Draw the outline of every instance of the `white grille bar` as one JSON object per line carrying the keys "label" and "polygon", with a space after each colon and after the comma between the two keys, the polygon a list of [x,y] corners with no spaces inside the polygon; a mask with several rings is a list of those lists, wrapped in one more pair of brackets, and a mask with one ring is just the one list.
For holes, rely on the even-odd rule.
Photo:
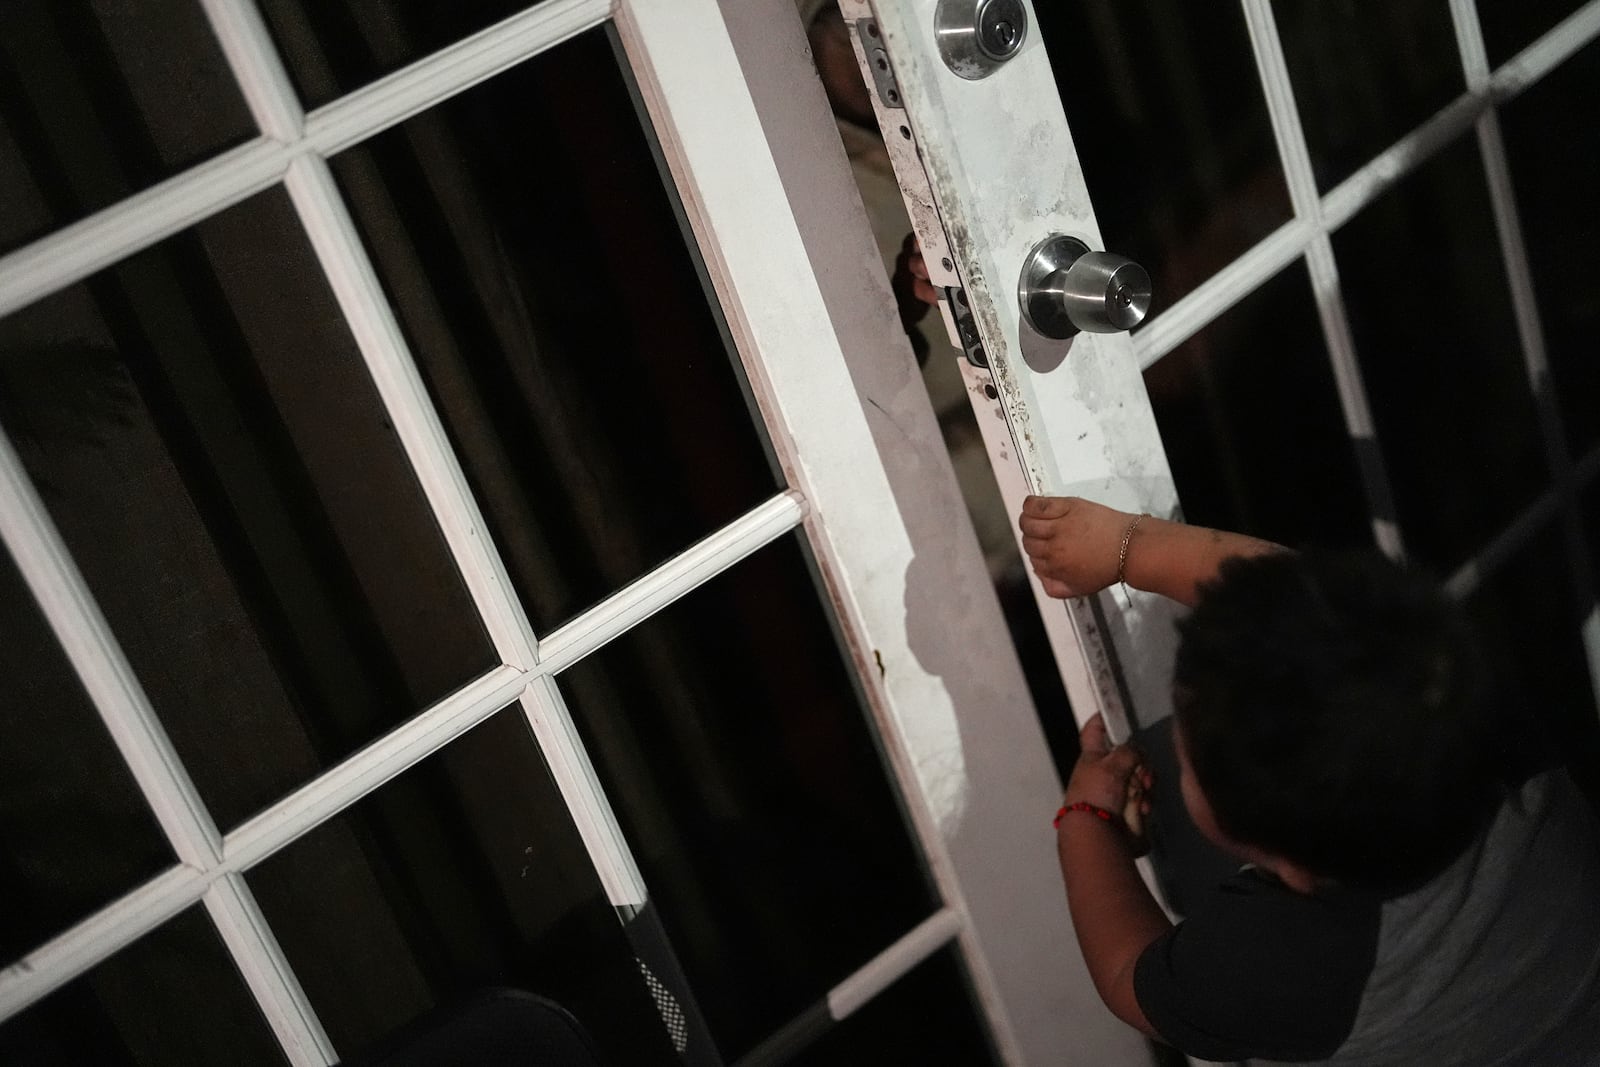
{"label": "white grille bar", "polygon": [[[1321,202],[1283,51],[1269,0],[1243,0],[1244,11],[1295,215],[1313,228],[1305,258],[1349,437],[1367,441],[1375,436],[1370,407],[1356,354],[1328,229],[1322,217]],[[1392,491],[1380,451],[1373,447],[1362,452],[1361,477],[1368,499],[1375,540],[1392,557],[1403,554],[1398,527],[1392,520]]]}
{"label": "white grille bar", "polygon": [[745,556],[800,525],[804,515],[803,497],[792,491],[778,495],[702,541],[646,577],[607,598],[576,619],[548,635],[541,644],[540,670],[556,673],[595,650]]}
{"label": "white grille bar", "polygon": [[1201,330],[1306,250],[1321,231],[1335,231],[1374,199],[1432,157],[1441,148],[1465,132],[1493,105],[1509,100],[1539,80],[1600,34],[1600,0],[1593,0],[1493,73],[1483,87],[1468,91],[1355,172],[1320,199],[1320,226],[1300,218],[1290,221],[1133,335],[1141,367],[1146,369]]}
{"label": "white grille bar", "polygon": [[294,138],[293,94],[284,80],[274,89],[267,81],[283,75],[281,65],[261,55],[259,16],[242,12],[233,0],[211,0],[207,13],[220,20],[218,32],[230,61],[237,61],[251,112],[269,135],[236,148],[0,258],[0,317],[148,247],[279,181],[295,158],[309,154],[330,154],[394,125],[420,110],[602,22],[609,16],[610,0],[549,0],[306,116],[304,134]]}
{"label": "white grille bar", "polygon": [[214,864],[221,854],[221,836],[175,753],[142,688],[26,474],[8,436],[0,430],[0,537],[14,558],[24,580],[181,862],[201,869]]}
{"label": "white grille bar", "polygon": [[[529,672],[502,664],[239,825],[222,839],[220,861],[173,868],[106,907],[0,973],[0,1021],[27,1006],[203,897],[217,879],[247,870],[434,753],[519,697],[534,729],[552,737],[563,734],[575,742],[576,733],[553,685],[530,694],[529,688],[561,666],[567,666],[692,587],[731,566],[798,525],[805,506],[795,493],[778,495],[564,626],[560,658]],[[557,778],[613,903],[640,903],[643,886],[605,797],[597,791],[588,757],[579,747],[555,747],[546,741],[546,758],[570,770]],[[0,524],[15,521],[16,514],[4,479],[0,477]],[[6,471],[0,452],[0,476]]]}

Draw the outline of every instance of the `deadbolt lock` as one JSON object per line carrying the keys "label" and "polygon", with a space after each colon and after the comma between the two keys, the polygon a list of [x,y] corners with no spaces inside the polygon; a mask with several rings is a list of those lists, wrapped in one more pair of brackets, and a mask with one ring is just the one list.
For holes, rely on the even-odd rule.
{"label": "deadbolt lock", "polygon": [[1091,251],[1081,240],[1057,233],[1035,244],[1025,261],[1018,284],[1018,298],[1022,317],[1038,333],[1051,339],[1066,339],[1079,332],[1109,333],[1132,329],[1144,320],[1149,310],[1152,290],[1148,273],[1137,263],[1113,253]]}
{"label": "deadbolt lock", "polygon": [[1020,50],[1025,41],[1028,27],[1027,9],[1021,0],[939,0],[935,15],[937,40],[941,57],[952,72],[967,80],[979,80],[990,75]]}

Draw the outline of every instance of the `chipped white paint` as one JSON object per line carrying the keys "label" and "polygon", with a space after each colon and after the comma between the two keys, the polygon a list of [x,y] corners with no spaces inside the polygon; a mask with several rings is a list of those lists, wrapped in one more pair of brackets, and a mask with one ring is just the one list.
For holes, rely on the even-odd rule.
{"label": "chipped white paint", "polygon": [[[808,258],[770,154],[750,150],[761,138],[760,123],[731,49],[709,49],[705,42],[728,38],[713,5],[637,1],[623,4],[616,17],[649,110],[671,144],[664,144],[742,351],[756,400],[774,431],[776,447],[793,486],[815,507],[805,526],[857,646],[870,690],[883,694],[902,747],[942,834],[961,818],[967,791],[956,713],[939,679],[921,668],[907,642],[903,619],[886,626],[879,606],[906,603],[905,576],[915,553],[904,528],[864,500],[893,500],[883,468],[861,460],[875,451],[863,411],[838,401],[855,393],[814,278],[801,268]],[[720,114],[688,108],[679,100],[710,92],[722,99]],[[761,243],[743,239],[751,233],[764,233]]]}
{"label": "chipped white paint", "polygon": [[[1095,248],[1103,247],[1041,42],[1035,31],[1012,60],[982,81],[964,81],[950,72],[939,57],[933,31],[936,0],[876,0],[871,4],[919,151],[894,157],[903,187],[929,189],[992,370],[986,375],[964,372],[1007,505],[1014,512],[1027,492],[1085,496],[1127,509],[1174,515],[1176,496],[1128,336],[1081,336],[1069,344],[1045,342],[1021,325],[1016,293],[1019,271],[1032,245],[1051,233],[1069,233]],[[1125,735],[1125,693],[1152,718],[1167,710],[1166,666],[1155,666],[1170,629],[1170,607],[1163,602],[1060,602],[1040,597],[1047,628],[1080,721],[1103,709],[1118,735]],[[1084,974],[1074,970],[1051,1019],[1042,1014],[1018,1022],[1017,1032],[1024,1062],[1149,1063],[1143,1042],[1106,1013]],[[1074,952],[1036,966],[1063,975],[1081,961]],[[843,0],[847,19],[869,13],[862,0]],[[1106,651],[1115,642],[1123,668],[1119,675]],[[886,126],[886,141],[899,135],[897,124]],[[992,382],[994,398],[981,389]]]}
{"label": "chipped white paint", "polygon": [[[903,0],[876,4],[877,15],[927,176],[896,170],[905,185],[925,179],[933,195],[992,368],[990,376],[998,397],[976,407],[1010,508],[1016,511],[1025,492],[1083,496],[1129,510],[1174,517],[1179,508],[1131,340],[1127,335],[1081,335],[1066,343],[1044,340],[1022,324],[1016,298],[1017,278],[1030,247],[1049,233],[1069,233],[1097,249],[1103,245],[1041,40],[1035,31],[1015,57],[984,81],[966,82],[945,70],[933,36],[932,2]],[[1063,668],[1079,719],[1104,710],[1117,735],[1125,735],[1124,684],[1142,722],[1161,717],[1170,708],[1166,682],[1172,608],[1152,598],[1101,602],[1104,628],[1087,602],[1060,603],[1040,597],[1047,628]],[[998,403],[1013,441],[1010,462],[1001,459],[992,419],[984,416]],[[1114,641],[1123,668],[1120,684],[1099,646],[1105,637]],[[846,0],[846,15],[862,5]]]}

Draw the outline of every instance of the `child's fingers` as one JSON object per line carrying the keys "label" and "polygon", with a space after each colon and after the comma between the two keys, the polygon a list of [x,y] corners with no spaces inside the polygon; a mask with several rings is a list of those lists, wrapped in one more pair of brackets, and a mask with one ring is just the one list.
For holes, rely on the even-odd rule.
{"label": "child's fingers", "polygon": [[1111,751],[1103,716],[1098,712],[1085,723],[1080,732],[1080,750],[1084,755],[1102,755]]}

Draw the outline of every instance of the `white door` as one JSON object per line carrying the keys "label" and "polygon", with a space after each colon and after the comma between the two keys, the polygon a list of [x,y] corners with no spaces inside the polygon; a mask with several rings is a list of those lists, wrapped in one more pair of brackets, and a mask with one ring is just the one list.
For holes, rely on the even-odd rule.
{"label": "white door", "polygon": [[[1484,626],[1511,699],[1532,708],[1577,756],[1580,774],[1600,794],[1595,694],[1600,684],[1600,628],[1593,569],[1597,522],[1596,270],[1587,249],[1600,229],[1588,190],[1600,180],[1591,110],[1600,93],[1600,4],[1421,2],[1382,6],[1244,1],[1237,5],[1026,4],[1025,0],[843,0],[880,123],[934,278],[958,320],[968,305],[975,329],[955,340],[989,367],[962,366],[1010,511],[1026,491],[1083,495],[1133,511],[1175,515],[1292,544],[1376,545],[1439,573]],[[1166,715],[1170,623],[1164,607],[1113,588],[1092,602],[1040,604],[1079,720],[1105,709],[1115,730]],[[1031,248],[1054,233],[1142,261],[1155,283],[1150,315],[1130,334],[1081,334],[1053,341],[1022,321],[1018,287]]]}
{"label": "white door", "polygon": [[[0,13],[0,517],[4,622],[0,1060],[59,1062],[321,1064],[371,1055],[458,1011],[531,1013],[530,991],[570,1009],[612,1062],[1123,1062],[1144,1046],[1098,1010],[1067,936],[1047,825],[1058,788],[957,495],[937,432],[846,198],[809,195],[847,178],[838,152],[810,160],[812,184],[793,188],[785,168],[827,119],[784,0],[752,24],[749,5],[698,0],[517,0],[471,5],[223,0],[164,5],[38,3]],[[868,280],[854,303],[822,299],[855,273]]]}

